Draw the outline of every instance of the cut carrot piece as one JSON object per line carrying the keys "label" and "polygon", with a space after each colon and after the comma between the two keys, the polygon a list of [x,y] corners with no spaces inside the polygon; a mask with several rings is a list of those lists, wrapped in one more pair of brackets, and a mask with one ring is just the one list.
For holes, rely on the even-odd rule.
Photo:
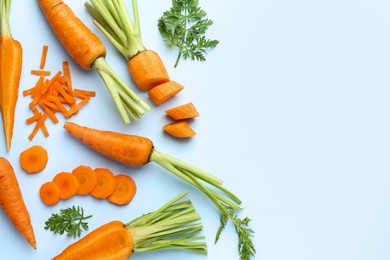
{"label": "cut carrot piece", "polygon": [[31,74],[33,75],[44,76],[50,76],[51,74],[51,72],[50,71],[42,70],[31,70]]}
{"label": "cut carrot piece", "polygon": [[189,119],[194,118],[199,116],[199,114],[192,102],[190,102],[167,110],[165,111],[167,115],[171,117],[172,119],[177,120]]}
{"label": "cut carrot piece", "polygon": [[155,52],[151,50],[145,50],[133,57],[128,61],[128,69],[137,86],[141,89],[147,91],[163,83],[170,81],[168,74],[164,65],[159,55]]}
{"label": "cut carrot piece", "polygon": [[35,136],[39,129],[46,129],[46,127],[44,123],[44,122],[48,116],[46,115],[48,114],[43,114],[38,120],[33,130],[29,136],[28,137],[29,140],[31,141]]}
{"label": "cut carrot piece", "polygon": [[124,205],[128,204],[132,200],[136,193],[136,185],[134,181],[130,176],[121,174],[119,174],[115,176],[116,180],[116,186],[115,190],[111,195],[107,197],[107,200],[112,203],[119,205]]}
{"label": "cut carrot piece", "polygon": [[78,89],[74,89],[74,93],[75,95],[80,94],[84,96],[90,97],[94,97],[96,96],[96,92],[94,91],[90,91]]}
{"label": "cut carrot piece", "polygon": [[77,180],[79,184],[79,188],[77,192],[77,194],[84,194],[82,195],[88,194],[94,189],[97,183],[97,179],[94,170],[88,166],[81,165],[73,169],[73,170],[71,174],[76,177]]}
{"label": "cut carrot piece", "polygon": [[53,180],[54,183],[56,183],[60,190],[60,198],[63,199],[67,199],[75,195],[77,192],[79,188],[79,184],[75,176],[67,172],[61,172],[56,174]]}
{"label": "cut carrot piece", "polygon": [[47,182],[42,185],[41,184],[40,191],[39,190],[41,200],[47,205],[52,206],[50,205],[54,205],[58,203],[60,199],[60,189],[57,185],[57,184],[51,181],[49,182]]}
{"label": "cut carrot piece", "polygon": [[48,50],[48,46],[46,45],[44,45],[42,49],[42,52],[40,64],[40,69],[44,69],[47,57]]}
{"label": "cut carrot piece", "polygon": [[164,126],[163,129],[165,131],[175,137],[182,138],[188,138],[196,135],[196,133],[190,126],[186,121],[180,121],[178,122],[170,123]]}
{"label": "cut carrot piece", "polygon": [[30,147],[21,152],[19,157],[20,161],[21,168],[27,172],[28,173],[37,173],[41,171],[46,167],[48,160],[48,155],[47,150],[43,147],[39,145],[34,145]]}
{"label": "cut carrot piece", "polygon": [[149,96],[155,105],[159,105],[163,103],[167,100],[171,98],[181,91],[184,87],[180,84],[175,81],[170,81],[165,83],[164,83],[157,86],[151,89],[148,93]]}
{"label": "cut carrot piece", "polygon": [[96,198],[102,199],[107,197],[112,194],[115,190],[117,185],[115,175],[109,169],[103,168],[98,168],[94,169],[96,176],[97,180],[97,184],[93,191],[90,194]]}

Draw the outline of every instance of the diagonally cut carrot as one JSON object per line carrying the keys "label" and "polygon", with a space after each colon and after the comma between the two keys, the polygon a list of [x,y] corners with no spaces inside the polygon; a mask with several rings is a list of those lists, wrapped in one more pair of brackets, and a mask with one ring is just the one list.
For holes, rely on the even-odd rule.
{"label": "diagonally cut carrot", "polygon": [[165,83],[164,83],[157,86],[148,91],[148,94],[150,98],[153,102],[157,106],[163,103],[177,94],[184,88],[183,86],[175,81],[170,81]]}

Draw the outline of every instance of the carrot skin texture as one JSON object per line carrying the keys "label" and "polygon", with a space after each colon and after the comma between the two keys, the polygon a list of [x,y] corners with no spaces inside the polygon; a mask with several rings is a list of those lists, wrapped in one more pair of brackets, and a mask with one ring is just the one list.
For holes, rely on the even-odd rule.
{"label": "carrot skin texture", "polygon": [[39,3],[44,14],[57,37],[74,61],[84,69],[90,69],[94,61],[101,56],[105,56],[106,52],[105,47],[99,38],[86,26],[62,0],[39,0]]}
{"label": "carrot skin texture", "polygon": [[150,156],[153,149],[153,142],[148,138],[132,135],[123,134],[109,131],[103,131],[82,126],[69,122],[65,122],[64,127],[70,134],[95,150],[107,156],[126,164],[138,167],[145,165],[149,162]]}
{"label": "carrot skin texture", "polygon": [[29,213],[24,202],[20,188],[12,166],[6,158],[0,157],[0,206],[8,218],[12,223],[17,230],[24,236],[29,244],[36,250],[36,243],[34,231],[31,222]]}
{"label": "carrot skin texture", "polygon": [[51,259],[54,260],[77,260],[81,259],[85,260],[108,259],[121,259],[126,260],[132,255],[133,247],[133,240],[132,233],[128,231],[123,223],[119,221],[112,221],[96,229],[81,239],[67,247],[63,252]]}
{"label": "carrot skin texture", "polygon": [[22,68],[22,47],[19,41],[15,40],[9,35],[2,35],[0,38],[0,90],[1,92],[0,97],[1,102],[0,106],[2,114],[7,150],[10,149],[13,132],[15,111],[16,104],[18,97],[18,91]]}
{"label": "carrot skin texture", "polygon": [[133,79],[138,87],[143,90],[148,91],[154,87],[166,82],[170,81],[169,76],[160,56],[155,52],[151,50],[145,50],[133,57],[128,61],[128,69]]}

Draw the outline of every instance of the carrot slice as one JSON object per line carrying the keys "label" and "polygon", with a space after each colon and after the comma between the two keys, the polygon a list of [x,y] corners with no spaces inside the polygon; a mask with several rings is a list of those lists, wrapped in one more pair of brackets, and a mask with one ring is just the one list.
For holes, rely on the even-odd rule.
{"label": "carrot slice", "polygon": [[46,167],[48,160],[48,155],[47,150],[43,147],[39,145],[34,145],[30,147],[21,152],[19,157],[20,161],[21,168],[27,172],[28,173],[37,173],[41,171]]}
{"label": "carrot slice", "polygon": [[115,190],[111,195],[107,197],[107,200],[112,203],[119,205],[124,205],[128,204],[132,200],[136,193],[136,185],[134,181],[130,176],[121,174],[119,174],[115,176],[116,180],[116,186]]}
{"label": "carrot slice", "polygon": [[148,93],[149,97],[153,101],[155,105],[159,105],[163,103],[177,94],[184,88],[183,86],[175,81],[171,81],[164,83],[157,86],[151,89]]}
{"label": "carrot slice", "polygon": [[39,193],[40,195],[41,200],[47,205],[54,205],[58,203],[60,199],[60,189],[57,185],[57,184],[51,181],[49,182],[47,182],[42,185],[41,185]]}
{"label": "carrot slice", "polygon": [[117,185],[115,175],[109,169],[105,168],[98,168],[94,169],[96,176],[97,180],[97,184],[91,194],[93,196],[96,198],[102,199],[107,197],[112,194],[115,190]]}
{"label": "carrot slice", "polygon": [[42,49],[42,52],[40,64],[40,69],[44,69],[47,57],[48,50],[48,46],[46,45],[44,45]]}
{"label": "carrot slice", "polygon": [[175,137],[182,138],[188,138],[196,135],[196,133],[190,126],[186,121],[180,121],[178,122],[170,123],[164,126],[163,129],[165,131]]}
{"label": "carrot slice", "polygon": [[192,102],[178,106],[174,107],[165,111],[165,113],[173,119],[176,120],[189,119],[194,118],[199,116],[199,114]]}
{"label": "carrot slice", "polygon": [[79,184],[79,188],[77,192],[77,194],[89,194],[95,187],[97,183],[97,179],[94,170],[88,166],[81,165],[73,169],[73,170],[71,174],[76,177],[77,180]]}
{"label": "carrot slice", "polygon": [[75,176],[67,172],[59,172],[61,173],[57,173],[53,180],[54,183],[56,183],[60,190],[60,198],[63,199],[67,199],[75,195],[77,192],[79,188],[79,184]]}

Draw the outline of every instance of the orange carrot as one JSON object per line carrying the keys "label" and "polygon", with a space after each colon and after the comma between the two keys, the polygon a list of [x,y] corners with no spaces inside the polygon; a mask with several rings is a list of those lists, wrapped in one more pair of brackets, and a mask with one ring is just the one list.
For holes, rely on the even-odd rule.
{"label": "orange carrot", "polygon": [[132,200],[136,193],[137,187],[136,189],[136,184],[132,178],[127,175],[119,174],[115,176],[116,182],[116,187],[113,193],[107,197],[107,200],[112,203],[119,205],[124,205],[128,204]]}
{"label": "orange carrot", "polygon": [[41,185],[39,193],[40,193],[40,197],[43,202],[47,205],[51,206],[56,204],[59,202],[60,198],[60,193],[61,193],[60,189],[57,184],[52,181],[48,182],[47,182]]}
{"label": "orange carrot", "polygon": [[79,184],[79,190],[78,188],[77,194],[87,194],[91,193],[94,189],[97,183],[97,179],[94,170],[88,166],[81,165],[73,169],[73,170],[71,174],[76,177],[77,180]]}
{"label": "orange carrot", "polygon": [[60,191],[60,198],[63,199],[67,199],[75,195],[77,192],[79,188],[79,184],[76,177],[71,174],[67,172],[59,172],[61,173],[57,173],[53,179],[53,182],[59,187]]}
{"label": "orange carrot", "polygon": [[[222,218],[221,225],[216,237],[217,241],[227,221],[230,219],[235,226],[236,231],[248,238],[246,241],[239,239],[239,252],[244,252],[244,257],[249,257],[246,253],[252,255],[254,248],[251,239],[253,231],[247,227],[250,220],[246,217],[244,220],[238,219],[238,213],[241,209],[240,205],[241,203],[240,199],[231,192],[222,186],[222,180],[185,162],[163,153],[157,151],[150,139],[143,137],[124,134],[115,132],[99,130],[78,125],[74,123],[66,122],[64,127],[71,135],[90,147],[95,150],[107,156],[120,162],[134,166],[142,166],[150,162],[155,162],[178,177],[197,188],[214,203],[221,213]],[[249,246],[249,248],[241,249],[245,246]]]}
{"label": "orange carrot", "polygon": [[33,75],[44,76],[50,76],[51,74],[51,72],[46,70],[31,70],[31,74]]}
{"label": "orange carrot", "polygon": [[44,69],[46,62],[48,50],[48,46],[46,45],[44,45],[42,49],[42,52],[40,64],[40,69]]}
{"label": "orange carrot", "polygon": [[136,121],[145,111],[151,109],[145,102],[132,91],[128,87],[116,74],[108,64],[105,59],[106,49],[101,41],[74,13],[62,0],[40,0],[38,1],[47,20],[57,37],[74,61],[84,69],[94,69],[102,79],[106,85],[117,107],[119,113],[124,123],[126,124],[130,123],[130,117]]}
{"label": "orange carrot", "polygon": [[95,197],[96,198],[102,199],[107,197],[112,194],[115,190],[117,185],[115,175],[109,169],[105,168],[96,168],[95,170],[94,168],[95,175],[96,173],[97,184],[93,190],[92,189],[91,195]]}
{"label": "orange carrot", "polygon": [[199,114],[196,108],[192,102],[171,108],[165,111],[166,114],[172,118],[172,119],[177,120],[189,119],[194,118],[199,116]]}
{"label": "orange carrot", "polygon": [[155,52],[151,50],[145,50],[133,57],[128,61],[128,69],[131,75],[137,86],[143,90],[148,91],[153,88],[163,83],[170,81],[170,79],[163,63],[159,55]]}
{"label": "orange carrot", "polygon": [[46,137],[47,136],[48,136],[47,130],[44,122],[46,119],[47,118],[47,114],[42,114],[42,116],[38,119],[34,128],[30,135],[28,137],[29,140],[31,141],[35,136],[39,129],[43,129],[42,130]]}
{"label": "orange carrot", "polygon": [[43,147],[39,145],[33,145],[20,153],[20,164],[22,169],[31,174],[32,173],[37,173],[41,171],[46,167],[48,160],[48,155],[47,150]]}
{"label": "orange carrot", "polygon": [[58,255],[51,259],[55,260],[104,259],[127,259],[132,256],[133,252],[143,252],[167,249],[181,249],[206,254],[206,245],[204,241],[205,238],[197,235],[202,229],[202,224],[197,221],[201,219],[189,200],[183,201],[178,201],[186,194],[183,193],[153,212],[143,215],[127,223],[116,220],[107,223],[94,230],[81,239],[67,247]]}
{"label": "orange carrot", "polygon": [[164,83],[155,87],[149,91],[148,90],[148,95],[155,105],[159,105],[163,103],[177,94],[184,88],[183,86],[175,81],[170,81],[165,83]]}
{"label": "orange carrot", "polygon": [[12,166],[6,158],[0,157],[0,206],[8,218],[14,226],[25,238],[30,245],[36,250],[36,242],[34,233],[33,228],[31,224],[30,216],[25,204],[23,198],[19,185]]}
{"label": "orange carrot", "polygon": [[163,125],[163,130],[175,137],[182,138],[187,138],[192,137],[196,135],[196,133],[186,121],[177,121],[179,122],[175,122],[167,124],[164,127]]}
{"label": "orange carrot", "polygon": [[2,115],[3,125],[5,137],[7,151],[10,150],[14,124],[15,110],[18,97],[18,91],[22,68],[22,47],[19,41],[13,39],[10,32],[8,17],[9,17],[10,3],[3,2],[0,7],[1,18],[0,25],[1,23],[0,34],[0,108]]}

